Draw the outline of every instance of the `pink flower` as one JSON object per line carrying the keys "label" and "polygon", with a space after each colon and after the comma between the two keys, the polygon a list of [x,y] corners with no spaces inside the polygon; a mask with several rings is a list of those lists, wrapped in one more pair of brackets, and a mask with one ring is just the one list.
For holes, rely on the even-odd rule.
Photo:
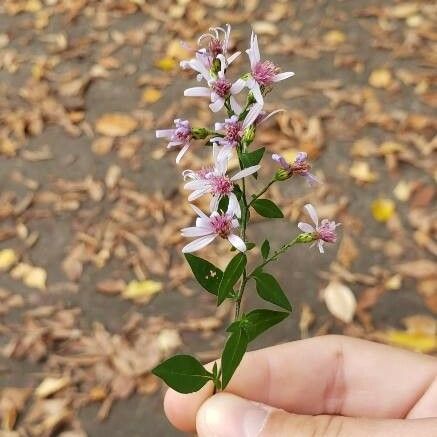
{"label": "pink flower", "polygon": [[224,154],[219,152],[218,146],[214,144],[213,149],[214,164],[213,167],[200,170],[196,172],[189,170],[183,171],[184,179],[192,179],[185,184],[184,188],[192,191],[188,198],[190,202],[208,193],[212,195],[210,206],[211,211],[217,211],[220,200],[224,197],[229,197],[229,205],[235,213],[236,217],[241,218],[241,209],[237,197],[233,192],[234,186],[234,182],[250,175],[258,171],[261,165],[252,166],[241,170],[231,177],[227,175],[227,171],[230,154]]}
{"label": "pink flower", "polygon": [[319,183],[319,180],[313,175],[308,171],[312,168],[308,162],[307,153],[303,152],[299,152],[294,162],[289,164],[281,155],[277,154],[272,154],[272,159],[278,163],[288,174],[288,178],[295,174],[305,177],[310,185],[314,184]]}
{"label": "pink flower", "polygon": [[193,137],[192,130],[189,121],[180,119],[174,119],[175,129],[156,130],[156,138],[167,138],[171,141],[168,144],[167,148],[171,148],[175,147],[180,146],[182,147],[176,158],[176,163],[178,163],[182,157],[187,151],[191,144],[191,140]]}
{"label": "pink flower", "polygon": [[196,226],[182,229],[181,234],[185,237],[198,237],[182,249],[182,253],[188,253],[200,250],[212,242],[215,238],[220,237],[226,239],[238,250],[242,252],[246,251],[246,246],[243,240],[232,231],[239,226],[238,221],[235,217],[235,213],[230,204],[228,209],[225,213],[220,213],[216,211],[212,212],[209,217],[194,205],[190,205],[198,215],[196,222]]}
{"label": "pink flower", "polygon": [[263,97],[263,93],[265,89],[275,83],[293,76],[294,72],[288,72],[280,73],[278,68],[275,64],[268,60],[261,62],[257,36],[253,31],[251,35],[250,48],[246,52],[249,57],[251,68],[251,72],[246,82],[247,87],[251,90],[257,103],[254,104],[252,110],[256,114],[251,116],[253,116],[255,120],[260,111],[261,112],[264,102]]}
{"label": "pink flower", "polygon": [[336,227],[340,226],[340,223],[335,223],[335,221],[330,221],[327,219],[322,219],[319,224],[319,220],[318,215],[313,205],[309,204],[305,204],[305,208],[307,211],[315,226],[315,227],[307,223],[303,222],[299,222],[298,225],[299,229],[306,233],[311,233],[315,241],[312,246],[316,244],[318,246],[320,253],[324,253],[324,249],[323,246],[325,242],[330,243],[336,243]]}
{"label": "pink flower", "polygon": [[211,100],[210,108],[213,112],[217,112],[223,108],[225,101],[229,98],[231,107],[234,112],[235,113],[239,114],[242,109],[234,96],[241,92],[245,85],[244,79],[239,79],[233,83],[228,80],[225,76],[226,61],[223,55],[220,54],[216,57],[221,60],[220,69],[216,75],[206,68],[199,65],[199,72],[208,83],[208,87],[195,87],[189,88],[184,91],[184,96],[199,97],[209,97]]}
{"label": "pink flower", "polygon": [[228,149],[234,148],[238,145],[241,140],[243,136],[245,127],[243,122],[239,121],[239,116],[233,115],[222,123],[215,123],[215,131],[219,132],[223,132],[224,136],[211,138],[210,142],[214,142],[226,147]]}

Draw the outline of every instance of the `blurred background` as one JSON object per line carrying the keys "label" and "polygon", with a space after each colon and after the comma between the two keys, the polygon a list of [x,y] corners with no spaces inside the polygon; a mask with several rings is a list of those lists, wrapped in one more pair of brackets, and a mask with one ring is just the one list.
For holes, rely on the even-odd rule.
{"label": "blurred background", "polygon": [[[302,245],[271,266],[294,304],[293,316],[259,340],[253,347],[329,333],[340,333],[375,340],[426,353],[435,353],[437,298],[435,180],[436,35],[434,26],[437,10],[433,1],[314,0],[300,1],[272,0],[1,0],[0,5],[0,405],[1,437],[32,436],[178,436],[163,417],[161,384],[149,371],[163,358],[177,352],[191,352],[206,361],[215,358],[224,341],[223,328],[231,316],[227,306],[216,309],[214,299],[195,284],[180,252],[183,243],[178,230],[194,220],[182,187],[182,169],[199,169],[205,162],[195,146],[177,168],[174,153],[167,153],[164,142],[155,139],[154,129],[172,127],[173,118],[189,118],[196,127],[214,122],[205,99],[183,98],[183,90],[196,84],[193,73],[180,71],[178,62],[191,56],[179,41],[192,45],[210,26],[233,25],[232,46],[243,51],[233,73],[245,71],[251,25],[259,36],[262,56],[297,76],[279,84],[266,100],[268,110],[282,108],[286,111],[262,126],[255,142],[268,148],[261,180],[274,172],[268,154],[279,151],[291,159],[300,149],[310,154],[314,172],[324,183],[312,190],[298,178],[274,186],[271,196],[283,208],[286,218],[272,223],[255,216],[248,237],[259,243],[269,235],[272,248],[293,237],[305,203],[314,203],[322,216],[342,222],[339,241],[323,255]],[[201,255],[223,266],[230,256],[225,243],[205,250]],[[245,308],[259,303],[251,292]]]}

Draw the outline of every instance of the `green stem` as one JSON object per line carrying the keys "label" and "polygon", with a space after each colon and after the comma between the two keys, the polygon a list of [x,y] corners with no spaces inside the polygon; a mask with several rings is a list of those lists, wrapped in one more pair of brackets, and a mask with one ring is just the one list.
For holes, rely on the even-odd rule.
{"label": "green stem", "polygon": [[252,203],[268,190],[272,184],[276,182],[275,178],[274,180],[273,178],[261,191],[252,197],[252,199],[248,205],[248,209],[252,204]]}

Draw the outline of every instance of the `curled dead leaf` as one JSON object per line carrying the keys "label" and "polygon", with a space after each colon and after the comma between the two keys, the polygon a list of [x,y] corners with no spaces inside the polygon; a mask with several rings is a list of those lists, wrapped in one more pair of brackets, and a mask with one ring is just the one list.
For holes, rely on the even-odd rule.
{"label": "curled dead leaf", "polygon": [[354,295],[351,289],[345,285],[337,281],[331,281],[324,290],[322,295],[327,307],[331,314],[346,323],[350,323],[352,321],[355,314],[357,303]]}
{"label": "curled dead leaf", "polygon": [[109,113],[101,116],[96,122],[96,131],[101,134],[111,137],[125,136],[133,132],[137,128],[138,124],[137,120],[131,116],[126,114],[120,113]]}

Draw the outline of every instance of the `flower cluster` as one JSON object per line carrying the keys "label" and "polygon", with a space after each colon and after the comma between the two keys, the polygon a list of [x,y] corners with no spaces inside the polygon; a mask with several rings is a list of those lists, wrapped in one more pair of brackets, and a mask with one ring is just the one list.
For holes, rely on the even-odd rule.
{"label": "flower cluster", "polygon": [[[276,278],[266,271],[269,263],[275,261],[294,245],[309,243],[323,253],[325,243],[335,243],[337,223],[326,219],[320,220],[314,207],[308,203],[305,208],[314,224],[299,222],[298,227],[302,232],[273,251],[267,238],[259,247],[262,259],[249,271],[246,252],[257,245],[247,240],[246,231],[252,210],[264,217],[274,219],[284,217],[281,209],[271,200],[263,197],[272,185],[301,175],[311,185],[318,183],[318,179],[310,172],[311,167],[306,153],[300,151],[292,162],[275,153],[271,157],[277,165],[276,171],[265,186],[254,193],[249,193],[248,176],[258,178],[265,149],[252,147],[259,126],[279,111],[268,113],[264,110],[264,99],[277,82],[293,76],[293,72],[282,72],[272,61],[261,58],[256,34],[252,33],[248,50],[249,70],[239,77],[232,77],[228,68],[242,53],[230,53],[230,25],[223,28],[218,27],[201,36],[193,58],[181,63],[182,68],[194,71],[201,86],[185,89],[184,96],[207,98],[213,114],[225,109],[227,114],[211,128],[192,126],[187,120],[175,119],[175,129],[157,130],[157,138],[169,138],[168,147],[180,149],[176,159],[177,164],[196,140],[202,140],[212,150],[212,163],[200,169],[187,169],[182,172],[189,203],[206,196],[209,200],[209,210],[206,214],[197,206],[190,204],[197,216],[194,225],[181,230],[182,236],[193,239],[181,249],[195,277],[204,289],[215,296],[218,306],[228,299],[235,305],[234,319],[227,329],[227,339],[220,359],[209,372],[196,358],[189,355],[178,355],[168,359],[153,369],[153,373],[161,378],[172,388],[182,393],[189,393],[199,390],[209,381],[213,382],[215,390],[225,390],[251,341],[268,329],[286,318],[292,312],[292,306]],[[235,253],[224,270],[192,253],[205,247],[219,238],[228,241]],[[280,311],[263,308],[242,312],[243,295],[250,281],[255,282],[258,295],[268,304],[280,307]],[[231,161],[239,164],[239,169],[229,173]]]}
{"label": "flower cluster", "polygon": [[[198,237],[183,248],[183,253],[197,251],[210,243],[218,236],[227,240],[239,251],[246,251],[246,245],[242,238],[234,233],[243,223],[241,204],[247,201],[241,198],[241,191],[237,181],[241,181],[248,176],[257,173],[260,168],[259,161],[247,166],[242,157],[254,139],[257,127],[280,110],[268,114],[263,110],[265,97],[276,83],[293,76],[294,72],[280,72],[280,68],[271,61],[262,59],[260,54],[257,35],[252,32],[249,48],[246,50],[251,70],[237,78],[232,78],[229,72],[230,65],[240,56],[241,52],[230,53],[230,36],[231,28],[229,24],[225,28],[215,27],[198,39],[198,47],[192,59],[180,62],[183,69],[190,69],[197,73],[197,80],[205,85],[188,88],[184,92],[184,96],[209,98],[209,108],[215,113],[225,108],[227,112],[227,118],[220,122],[216,122],[213,130],[205,128],[193,128],[187,120],[175,119],[175,129],[157,130],[156,137],[169,139],[168,148],[180,148],[176,160],[177,164],[196,139],[207,139],[212,145],[213,164],[200,170],[186,170],[182,173],[186,182],[184,188],[190,191],[187,201],[193,201],[204,195],[210,195],[210,216],[205,214],[196,207],[192,206],[198,216],[194,227],[189,227],[182,230],[183,237]],[[303,176],[311,184],[318,183],[317,178],[311,173],[307,153],[299,152],[294,162],[288,163],[281,155],[273,154],[272,159],[280,165],[272,181],[283,181],[295,175]],[[299,224],[300,229],[310,234],[322,253],[324,242],[334,242],[336,225],[324,220],[310,231],[311,226],[303,223]],[[228,173],[228,164],[236,153],[242,168],[231,177]],[[309,209],[312,218],[316,217],[314,207]],[[245,88],[247,92],[244,101],[241,95]],[[225,199],[227,206],[220,208]]]}

